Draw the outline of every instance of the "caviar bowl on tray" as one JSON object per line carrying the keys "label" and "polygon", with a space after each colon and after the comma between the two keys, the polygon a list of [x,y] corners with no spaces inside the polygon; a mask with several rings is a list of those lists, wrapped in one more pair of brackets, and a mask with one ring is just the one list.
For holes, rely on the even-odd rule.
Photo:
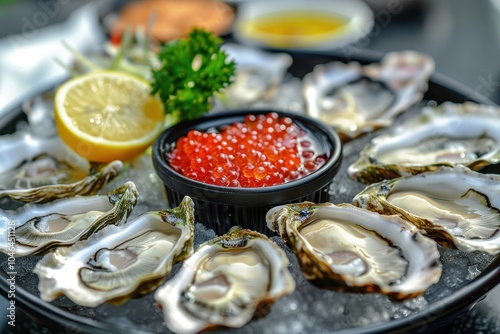
{"label": "caviar bowl on tray", "polygon": [[[189,196],[194,200],[197,211],[197,220],[222,235],[235,225],[259,231],[267,234],[272,233],[266,228],[265,215],[270,208],[280,204],[303,201],[324,202],[328,200],[328,189],[341,164],[342,156],[342,145],[339,137],[332,129],[309,117],[292,112],[264,110],[235,110],[214,113],[195,121],[185,121],[167,129],[158,137],[153,146],[153,161],[157,174],[164,183],[170,205],[176,206],[184,196]],[[201,181],[182,174],[172,161],[176,149],[183,145],[179,140],[182,136],[188,141],[197,134],[201,137],[204,132],[214,137],[216,133],[223,134],[224,138],[234,142],[234,150],[218,152],[216,147],[210,149],[210,157],[193,155],[194,159],[188,157],[190,168],[198,160],[201,164],[215,162],[200,168],[220,168],[222,176],[218,179]],[[274,143],[264,142],[259,144],[258,139],[242,137],[241,133],[228,134],[228,131],[241,131],[238,127],[250,122],[258,123],[258,118],[284,129],[283,133],[297,132],[297,137],[293,139],[283,139],[274,131]],[[282,167],[278,158],[273,159],[269,150],[273,147],[276,154],[279,150],[277,142],[288,141],[284,156],[280,156]],[[293,170],[294,159],[308,160],[311,167]],[[284,174],[280,171],[286,171],[281,181],[269,180],[274,174]],[[230,175],[235,175],[236,184],[230,184]],[[261,151],[252,147],[252,143],[261,147]],[[263,176],[258,175],[258,168],[262,168]],[[201,142],[199,147],[207,147],[206,143]],[[270,185],[264,186],[266,176]],[[243,175],[248,173],[252,175],[248,178]],[[227,170],[227,176],[222,170]]]}

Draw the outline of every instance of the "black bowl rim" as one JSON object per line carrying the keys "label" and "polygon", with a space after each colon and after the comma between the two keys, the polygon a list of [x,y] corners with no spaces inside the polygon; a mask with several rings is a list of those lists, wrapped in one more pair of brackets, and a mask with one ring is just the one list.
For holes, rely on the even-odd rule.
{"label": "black bowl rim", "polygon": [[[208,201],[240,206],[255,206],[284,203],[314,192],[329,184],[333,179],[339,168],[342,161],[342,143],[337,133],[330,127],[306,115],[270,108],[265,109],[237,109],[213,113],[196,120],[179,122],[163,131],[155,141],[153,145],[153,163],[157,173],[166,186],[184,195],[208,200]],[[289,117],[300,126],[319,131],[326,138],[331,149],[331,154],[326,163],[317,170],[299,179],[275,186],[263,187],[227,187],[208,184],[190,179],[175,171],[163,158],[166,151],[165,146],[173,141],[169,140],[166,144],[167,138],[174,137],[174,141],[186,131],[195,127],[203,129],[211,128],[212,123],[217,126],[231,124],[249,114],[266,114],[270,112],[275,112],[281,117]],[[301,189],[299,194],[296,190]]]}

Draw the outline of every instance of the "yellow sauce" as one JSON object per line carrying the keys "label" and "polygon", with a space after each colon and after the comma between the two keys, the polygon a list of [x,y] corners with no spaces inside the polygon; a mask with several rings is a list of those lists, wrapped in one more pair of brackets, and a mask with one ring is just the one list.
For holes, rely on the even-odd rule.
{"label": "yellow sauce", "polygon": [[247,22],[247,32],[254,37],[268,39],[268,41],[281,46],[292,46],[298,44],[306,44],[309,42],[315,42],[327,36],[330,37],[343,31],[347,28],[349,22],[348,18],[333,13],[293,11],[283,12],[284,13],[264,15],[257,18],[251,21]]}

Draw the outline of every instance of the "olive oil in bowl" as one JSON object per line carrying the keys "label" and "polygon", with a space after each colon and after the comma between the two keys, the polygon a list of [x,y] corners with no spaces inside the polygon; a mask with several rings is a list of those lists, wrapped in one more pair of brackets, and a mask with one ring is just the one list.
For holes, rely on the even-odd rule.
{"label": "olive oil in bowl", "polygon": [[330,13],[324,13],[312,11],[308,12],[289,11],[280,13],[264,15],[253,20],[250,20],[246,23],[249,34],[266,38],[275,45],[281,47],[292,47],[295,45],[305,45],[333,35],[342,34],[348,27],[350,20],[346,17]]}
{"label": "olive oil in bowl", "polygon": [[354,0],[344,1],[340,0],[280,1],[267,0],[259,1],[245,2],[239,6],[237,19],[233,31],[235,38],[244,44],[277,48],[313,50],[327,50],[354,42],[365,36],[372,29],[374,20],[372,10],[362,1]]}

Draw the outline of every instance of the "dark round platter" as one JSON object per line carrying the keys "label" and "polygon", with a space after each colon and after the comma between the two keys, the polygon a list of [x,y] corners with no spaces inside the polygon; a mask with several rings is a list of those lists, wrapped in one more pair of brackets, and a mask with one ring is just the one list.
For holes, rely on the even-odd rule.
{"label": "dark round platter", "polygon": [[[480,269],[481,273],[469,281],[465,281],[446,294],[438,289],[430,289],[425,296],[429,301],[427,306],[406,316],[378,321],[373,321],[365,326],[337,328],[327,331],[331,333],[372,333],[411,332],[418,333],[434,331],[447,324],[460,314],[468,311],[491,290],[500,283],[500,255],[490,259],[485,267]],[[84,312],[77,306],[68,302],[55,304],[42,301],[38,296],[35,288],[37,279],[36,275],[30,274],[34,276],[16,281],[15,305],[27,314],[35,321],[55,332],[100,333],[152,333],[160,331],[145,330],[141,326],[135,327],[131,324],[108,321],[102,321],[103,314],[90,318],[88,310]],[[433,101],[438,104],[448,101],[459,103],[469,101],[492,104],[489,100],[478,95],[459,84],[435,73],[431,78],[428,90],[424,97],[424,101],[404,113],[402,118],[415,112],[423,105]],[[326,53],[290,52],[294,60],[289,72],[291,76],[301,78],[316,65],[336,60],[347,61],[342,54]],[[346,145],[344,161],[334,182],[341,178],[345,178],[345,168],[355,158],[359,149],[373,136],[371,134]],[[15,124],[24,117],[20,106],[0,120],[0,133],[5,134],[15,131]],[[348,190],[342,194],[331,192],[331,201],[335,203],[346,202],[365,186],[348,180]],[[143,313],[145,319],[150,316],[149,312],[155,308],[154,304],[148,309],[136,309],[136,300],[117,307],[113,310],[127,314],[137,313],[132,318],[138,319]],[[376,54],[364,54],[364,56],[352,60],[367,63],[378,61],[382,55]],[[258,332],[258,325],[237,330],[218,329],[214,332],[238,332],[249,333]],[[9,284],[6,279],[0,279],[0,293],[7,298]],[[492,166],[487,172],[499,173],[498,166]],[[449,258],[459,257],[459,253],[446,253]],[[2,264],[0,275],[9,278]],[[0,263],[5,263],[5,255],[0,255]],[[23,286],[23,282],[30,282],[29,287]],[[166,327],[159,329],[163,332],[169,332]],[[354,298],[359,297],[355,294],[348,294]],[[101,312],[100,308],[93,313]],[[311,313],[315,309],[309,307]],[[24,268],[28,271],[33,268]]]}

